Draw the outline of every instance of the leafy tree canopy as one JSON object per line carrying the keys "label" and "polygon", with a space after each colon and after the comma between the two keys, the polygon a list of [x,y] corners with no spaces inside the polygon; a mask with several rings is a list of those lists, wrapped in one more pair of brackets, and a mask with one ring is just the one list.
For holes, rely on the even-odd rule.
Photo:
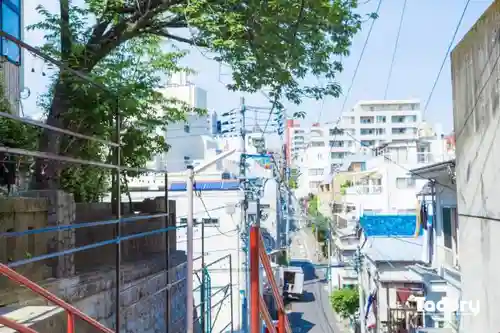
{"label": "leafy tree canopy", "polygon": [[342,318],[347,319],[353,319],[357,313],[359,309],[359,292],[357,288],[343,288],[334,291],[331,296],[330,300],[333,308],[335,312],[339,314]]}
{"label": "leafy tree canopy", "polygon": [[[335,57],[348,55],[352,38],[360,28],[361,18],[355,11],[357,4],[356,0],[264,1],[152,0],[83,0],[83,5],[76,5],[69,0],[58,0],[60,13],[50,13],[41,4],[38,9],[44,20],[29,28],[45,31],[45,43],[42,50],[109,88],[113,93],[107,93],[62,71],[55,73],[51,90],[40,102],[46,111],[48,124],[111,140],[115,126],[111,121],[117,106],[122,114],[121,123],[121,139],[124,144],[121,160],[129,166],[141,167],[156,154],[164,153],[169,147],[156,130],[170,122],[183,120],[187,110],[186,106],[159,93],[164,77],[173,73],[190,70],[180,66],[179,61],[186,53],[178,49],[179,45],[192,45],[215,54],[214,59],[231,66],[233,82],[227,88],[251,93],[263,88],[271,90],[270,96],[276,101],[287,99],[297,104],[307,97],[319,99],[327,95],[338,96],[341,90],[334,77],[343,68]],[[108,162],[112,159],[110,150],[97,143],[91,143],[44,130],[39,141],[40,151]],[[91,168],[49,165],[46,172],[40,172],[44,166],[38,160],[33,184],[38,188],[58,187],[61,182],[76,192],[76,187],[85,186],[84,179],[103,180],[107,178],[83,171]],[[308,75],[325,77],[329,83],[321,87],[303,85],[302,80]],[[92,200],[104,191],[105,185],[97,191],[94,184],[88,189]]]}

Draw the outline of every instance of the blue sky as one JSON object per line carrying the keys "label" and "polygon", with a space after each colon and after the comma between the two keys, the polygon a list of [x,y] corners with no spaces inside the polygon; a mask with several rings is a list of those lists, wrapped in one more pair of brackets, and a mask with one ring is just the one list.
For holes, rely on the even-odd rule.
{"label": "blue sky", "polygon": [[[392,99],[418,98],[425,104],[465,4],[467,0],[408,0],[398,48],[387,98]],[[404,0],[383,0],[379,17],[376,22],[346,105],[347,110],[359,100],[383,99],[386,84],[399,21]],[[221,66],[200,50],[193,48],[184,60],[185,64],[197,71],[197,75],[192,77],[191,81],[208,91],[208,107],[221,113],[238,106],[240,97],[244,96],[248,104],[254,106],[268,106],[269,104],[263,94],[245,95],[227,91],[223,82],[229,83],[229,69]],[[446,132],[452,130],[452,104],[449,56],[425,115],[427,121],[441,124]],[[338,99],[328,98],[323,103],[319,101],[306,100],[299,106],[286,104],[289,114],[301,110],[306,111],[308,115],[305,123],[334,121],[339,116],[344,96]],[[25,85],[31,89],[31,97],[23,102],[25,114],[33,115],[37,114],[35,102],[38,95],[46,89],[47,77],[41,76],[41,72],[46,70],[41,61],[25,56]],[[362,30],[354,39],[350,57],[344,59],[344,72],[337,77],[344,91],[348,89],[368,31],[370,23],[365,23]],[[458,42],[480,16],[494,0],[471,0],[454,44]],[[34,10],[40,0],[29,0],[25,2],[25,26],[37,22],[40,18]],[[27,43],[37,45],[42,43],[43,33],[27,31],[24,36]],[[372,0],[360,7],[360,11],[367,13],[374,12],[379,0]],[[49,10],[57,10],[57,1],[42,1]],[[309,84],[321,84],[322,80],[311,77]]]}

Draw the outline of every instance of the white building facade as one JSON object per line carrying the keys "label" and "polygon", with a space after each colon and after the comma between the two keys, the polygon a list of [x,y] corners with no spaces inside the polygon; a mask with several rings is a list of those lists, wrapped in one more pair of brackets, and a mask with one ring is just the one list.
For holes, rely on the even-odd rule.
{"label": "white building facade", "polygon": [[300,197],[313,193],[314,194],[318,193],[320,185],[322,184],[325,178],[330,172],[330,166],[328,154],[328,148],[326,145],[326,129],[321,127],[312,127],[309,132],[309,136],[307,148],[304,151],[298,158],[295,165],[297,166],[299,174],[298,181],[298,187],[296,195]]}
{"label": "white building facade", "polygon": [[454,158],[454,150],[447,147],[447,139],[434,137],[435,138],[421,138],[417,140],[407,140],[388,144],[376,150],[376,156],[366,161],[366,169],[357,174],[353,174],[351,186],[346,188],[344,200],[355,205],[359,215],[370,214],[415,214],[416,204],[416,195],[427,181],[426,177],[418,177],[411,173],[411,169],[449,160]]}
{"label": "white building facade", "polygon": [[331,149],[331,163],[339,165],[345,156],[364,149],[366,150],[377,147],[385,143],[406,140],[413,140],[418,138],[418,131],[422,118],[420,107],[420,102],[417,100],[380,100],[378,101],[360,101],[349,111],[343,113],[337,127],[340,131],[334,128],[330,128],[328,142]]}

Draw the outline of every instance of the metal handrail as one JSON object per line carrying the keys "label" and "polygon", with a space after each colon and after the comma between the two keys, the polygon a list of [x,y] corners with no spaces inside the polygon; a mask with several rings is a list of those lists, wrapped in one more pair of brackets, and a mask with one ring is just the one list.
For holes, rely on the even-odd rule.
{"label": "metal handrail", "polygon": [[[93,327],[101,332],[108,333],[115,333],[114,331],[106,327],[97,321],[61,299],[27,278],[5,265],[0,263],[0,273],[15,282],[31,290],[35,293],[41,296],[47,300],[64,309],[68,313],[67,328],[67,333],[74,333],[74,318],[76,317],[86,322]],[[37,333],[32,329],[14,322],[0,315],[0,323],[21,333]]]}
{"label": "metal handrail", "polygon": [[269,332],[275,332],[276,328],[270,319],[269,312],[267,306],[263,301],[260,289],[260,265],[264,268],[268,282],[271,287],[274,298],[277,306],[278,314],[278,333],[292,333],[292,331],[285,311],[285,307],[278,287],[275,280],[268,255],[265,249],[264,243],[260,231],[260,227],[253,225],[250,229],[250,276],[251,282],[250,286],[251,300],[250,316],[251,332],[260,333],[261,321],[261,316],[265,322]]}

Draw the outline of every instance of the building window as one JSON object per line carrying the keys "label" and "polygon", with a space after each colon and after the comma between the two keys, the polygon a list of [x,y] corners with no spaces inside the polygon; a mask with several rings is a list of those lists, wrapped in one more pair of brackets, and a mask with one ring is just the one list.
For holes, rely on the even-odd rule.
{"label": "building window", "polygon": [[386,116],[377,116],[376,118],[376,122],[379,123],[386,123]]}
{"label": "building window", "polygon": [[324,147],[325,145],[325,143],[320,141],[321,142],[316,141],[312,141],[311,143],[311,147]]}
{"label": "building window", "polygon": [[416,187],[416,180],[413,178],[400,177],[396,178],[396,187],[399,189],[412,189]]}
{"label": "building window", "polygon": [[361,140],[360,144],[362,145],[360,146],[367,147],[371,147],[375,145],[375,141],[373,140]]}
{"label": "building window", "polygon": [[446,248],[453,249],[457,244],[457,234],[458,225],[457,212],[456,208],[450,207],[444,207],[442,210],[443,229],[444,239],[444,245]]}
{"label": "building window", "polygon": [[[18,39],[22,38],[21,37],[21,15],[20,0],[0,0],[2,4],[1,9],[1,27],[3,31],[9,34]],[[21,51],[19,46],[11,41],[5,40],[7,39],[2,39],[2,55],[6,57],[10,61],[14,62],[17,64],[21,64]]]}
{"label": "building window", "polygon": [[373,124],[374,122],[374,117],[363,116],[361,117],[360,118],[360,123],[363,124]]}
{"label": "building window", "polygon": [[343,130],[342,130],[338,128],[332,128],[334,129],[329,129],[329,134],[330,136],[341,135],[343,134]]}
{"label": "building window", "polygon": [[215,218],[203,218],[202,221],[204,225],[209,227],[212,226],[219,226],[219,219]]}
{"label": "building window", "polygon": [[374,134],[374,131],[376,130],[372,129],[360,129],[360,134],[363,135],[369,135]]}
{"label": "building window", "polygon": [[333,159],[340,159],[344,158],[345,154],[342,152],[331,152],[330,156],[332,160]]}
{"label": "building window", "polygon": [[344,141],[337,141],[331,140],[329,143],[330,147],[344,147]]}
{"label": "building window", "polygon": [[320,186],[321,182],[317,181],[312,181],[314,182],[309,182],[309,188],[312,189],[316,189]]}
{"label": "building window", "polygon": [[309,176],[322,176],[324,173],[324,169],[318,168],[310,168],[308,174],[309,172]]}

